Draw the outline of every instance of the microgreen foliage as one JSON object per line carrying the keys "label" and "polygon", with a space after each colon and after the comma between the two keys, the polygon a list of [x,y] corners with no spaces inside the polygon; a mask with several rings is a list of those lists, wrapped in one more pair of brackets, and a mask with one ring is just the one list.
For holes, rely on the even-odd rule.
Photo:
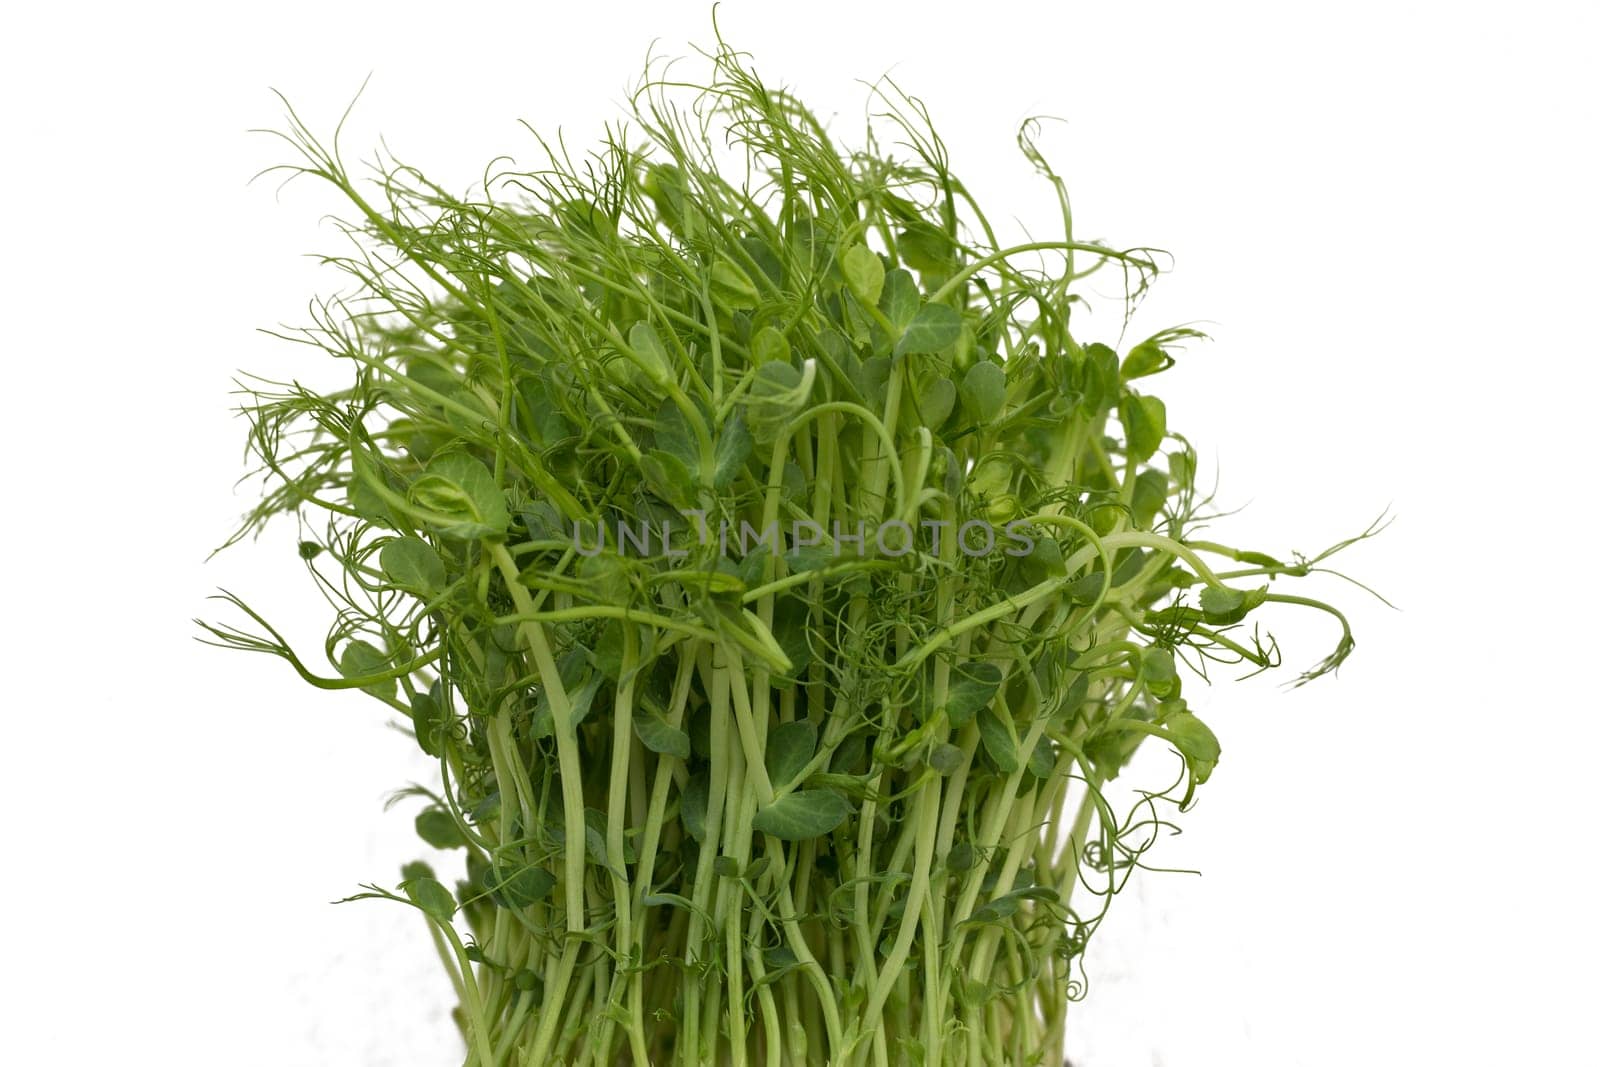
{"label": "microgreen foliage", "polygon": [[[441,774],[415,824],[424,844],[466,858],[466,879],[449,887],[423,863],[362,894],[412,904],[430,925],[458,995],[469,1064],[1013,1064],[1058,1062],[1067,1005],[1084,991],[1080,960],[1110,898],[1220,760],[1218,738],[1186,702],[1184,685],[1220,663],[1260,671],[1280,660],[1257,616],[1282,604],[1328,612],[1341,628],[1337,649],[1303,677],[1331,672],[1353,647],[1344,617],[1328,604],[1273,590],[1326,558],[1281,560],[1197,538],[1207,501],[1194,487],[1196,460],[1149,386],[1199,333],[1174,327],[1119,351],[1068,329],[1085,310],[1076,283],[1099,270],[1125,278],[1128,312],[1157,274],[1154,255],[1075,239],[1066,194],[1024,128],[1021,149],[1060,196],[1060,237],[1003,248],[916,101],[885,82],[875,93],[897,146],[842,150],[797,99],[760,81],[742,56],[719,44],[702,89],[653,68],[633,99],[630,121],[581,162],[541,141],[547,165],[492,174],[481,196],[459,198],[389,158],[361,177],[289,111],[287,172],[328,182],[349,199],[351,251],[328,258],[353,284],[293,335],[348,366],[348,385],[332,393],[252,379],[245,408],[266,491],[235,540],[288,512],[313,531],[298,551],[336,613],[321,670],[238,598],[247,626],[207,625],[211,641],[282,657],[315,686],[360,689],[398,713]],[[1117,813],[1105,787],[1150,738],[1173,752],[1180,780]],[[970,549],[1001,530],[1006,551]]]}

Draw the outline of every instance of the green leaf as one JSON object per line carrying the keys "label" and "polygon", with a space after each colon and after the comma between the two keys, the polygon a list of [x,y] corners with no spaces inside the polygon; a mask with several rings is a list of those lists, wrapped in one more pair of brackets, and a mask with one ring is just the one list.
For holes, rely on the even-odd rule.
{"label": "green leaf", "polygon": [[643,745],[652,752],[673,756],[686,762],[692,753],[688,733],[673,726],[661,715],[647,709],[641,709],[635,712],[633,719],[634,730]]}
{"label": "green leaf", "polygon": [[1108,346],[1098,343],[1090,343],[1084,347],[1084,359],[1079,369],[1078,375],[1082,409],[1089,416],[1108,409],[1116,399],[1119,376],[1118,358],[1116,352]]}
{"label": "green leaf", "polygon": [[1066,572],[1060,539],[1041,533],[1038,527],[1028,526],[1024,532],[1035,541],[1032,550],[1020,560],[1020,569],[1025,588],[1051,578],[1065,577]]}
{"label": "green leaf", "polygon": [[808,503],[810,487],[804,470],[793,459],[785,460],[781,483],[782,500],[788,504],[802,506]]}
{"label": "green leaf", "polygon": [[[595,808],[586,808],[584,812],[585,820],[585,842],[587,854],[596,866],[616,872],[621,873],[609,865],[605,832],[606,828],[606,815]],[[625,839],[624,850],[624,863],[629,860],[627,839]]]}
{"label": "green leaf", "polygon": [[389,501],[384,494],[394,491],[395,486],[390,485],[390,479],[377,470],[364,448],[356,448],[350,452],[350,473],[354,479],[350,485],[350,505],[360,517],[392,531],[399,525],[389,508]]}
{"label": "green leaf", "polygon": [[865,305],[876,306],[884,286],[885,270],[881,258],[869,248],[861,244],[853,244],[841,257],[840,267],[846,283],[852,293]]}
{"label": "green leaf", "polygon": [[966,762],[966,756],[962,749],[954,745],[946,743],[941,743],[933,748],[927,758],[927,764],[941,775],[949,775],[955,773]]}
{"label": "green leaf", "polygon": [[764,950],[763,957],[768,971],[778,971],[791,969],[798,966],[798,959],[793,952],[786,946],[779,945]]}
{"label": "green leaf", "polygon": [[736,411],[722,426],[715,442],[713,488],[725,489],[731,486],[746,465],[752,450],[752,440],[741,413]]}
{"label": "green leaf", "polygon": [[1119,587],[1134,579],[1144,567],[1149,560],[1149,554],[1137,549],[1126,553],[1118,563],[1112,577],[1112,588]]}
{"label": "green leaf", "polygon": [[880,309],[888,320],[898,329],[903,330],[914,317],[920,303],[920,294],[915,281],[909,272],[896,267],[886,274],[879,303]]}
{"label": "green leaf", "polygon": [[413,694],[410,706],[413,728],[419,746],[429,756],[438,757],[442,754],[443,748],[440,732],[446,725],[446,713],[440,698],[439,683],[435,682],[429,692]]}
{"label": "green leaf", "polygon": [[956,243],[943,231],[925,222],[913,220],[897,236],[897,248],[902,259],[912,268],[923,272],[950,273],[955,264]]}
{"label": "green leaf", "polygon": [[766,743],[765,762],[771,784],[776,789],[789,785],[811,760],[815,754],[817,739],[816,727],[807,720],[798,720],[776,726],[769,732]]}
{"label": "green leaf", "polygon": [[998,364],[985,360],[973,365],[964,376],[960,388],[960,395],[963,406],[975,424],[982,426],[991,422],[1003,411],[1006,395],[1006,378],[1004,369]]}
{"label": "green leaf", "polygon": [[380,567],[391,583],[404,590],[425,598],[436,596],[445,587],[447,576],[445,566],[433,548],[419,538],[405,537],[385,542],[379,553]]}
{"label": "green leaf", "polygon": [[607,678],[614,682],[620,680],[625,641],[625,625],[622,621],[613,619],[605,622],[590,651],[590,662]]}
{"label": "green leaf", "polygon": [[678,894],[666,893],[653,893],[642,898],[642,904],[646,907],[675,907],[691,913],[699,911],[690,899]]}
{"label": "green leaf", "polygon": [[1168,468],[1172,482],[1181,489],[1192,488],[1195,475],[1194,464],[1192,454],[1185,452],[1175,452],[1168,455]]}
{"label": "green leaf", "polygon": [[405,892],[412,902],[432,918],[441,923],[448,923],[456,910],[455,900],[450,891],[434,878],[424,876],[411,879],[405,886]]}
{"label": "green leaf", "polygon": [[1163,724],[1166,735],[1186,760],[1197,783],[1203,783],[1208,779],[1220,757],[1220,744],[1214,734],[1200,719],[1190,712],[1183,711],[1170,716]]}
{"label": "green leaf", "polygon": [[783,263],[777,252],[758,237],[750,235],[740,239],[739,244],[771,282],[781,286],[784,275]]}
{"label": "green leaf", "polygon": [[796,597],[784,597],[775,604],[771,632],[791,664],[789,671],[772,678],[772,685],[784,690],[797,682],[812,661],[814,655],[810,640],[810,606]]}
{"label": "green leaf", "polygon": [[1114,780],[1130,757],[1140,735],[1127,730],[1106,729],[1094,732],[1083,744],[1083,750],[1095,767],[1106,780]]}
{"label": "green leaf", "polygon": [[[592,555],[586,555],[577,562],[577,575],[596,599],[627,600],[631,597],[629,564],[618,554],[615,532],[584,524],[579,530],[576,540],[592,552],[605,540],[611,546]],[[539,575],[536,570],[528,576],[536,579]]]}
{"label": "green leaf", "polygon": [[869,406],[875,409],[882,407],[886,394],[886,385],[892,369],[891,361],[885,356],[872,356],[864,360],[851,364],[849,373],[852,381]]}
{"label": "green leaf", "polygon": [[681,725],[690,735],[692,755],[702,759],[709,759],[711,754],[710,733],[710,706],[703,703],[700,706],[687,710]]}
{"label": "green leaf", "polygon": [[706,839],[707,831],[706,825],[709,796],[709,775],[703,771],[690,777],[683,790],[680,805],[680,817],[685,829],[695,840],[703,843]]}
{"label": "green leaf", "polygon": [[771,362],[789,362],[791,357],[791,347],[783,332],[769,325],[761,328],[751,340],[749,347],[752,364],[758,366]]}
{"label": "green leaf", "polygon": [[653,324],[646,320],[640,320],[631,327],[628,334],[628,345],[638,366],[650,381],[659,385],[669,380],[671,359]]}
{"label": "green leaf", "polygon": [[981,457],[966,478],[967,491],[978,500],[990,500],[1007,493],[1011,486],[1015,472],[1013,461],[1009,456],[999,453],[990,453]]}
{"label": "green leaf", "polygon": [[676,235],[685,239],[698,239],[704,223],[698,208],[690,202],[686,181],[680,168],[670,164],[651,164],[646,169],[642,187],[652,200],[663,219]]}
{"label": "green leaf", "polygon": [[1020,766],[1017,749],[1017,741],[1011,728],[991,709],[986,707],[979,710],[977,718],[979,732],[984,748],[997,768],[1006,775],[1015,772]]}
{"label": "green leaf", "polygon": [[597,205],[580,197],[562,201],[555,206],[554,213],[564,226],[591,236],[606,237],[615,235],[615,225],[609,215]]}
{"label": "green leaf", "polygon": [[489,469],[474,457],[457,452],[438,457],[429,463],[424,473],[409,487],[408,498],[417,511],[420,520],[443,536],[465,540],[502,537],[510,521],[503,494]]}
{"label": "green leaf", "polygon": [[1159,448],[1166,435],[1166,416],[1165,405],[1158,397],[1142,396],[1129,392],[1123,398],[1119,406],[1119,416],[1123,424],[1127,437],[1128,454],[1134,462],[1144,462],[1150,459]]}
{"label": "green leaf", "polygon": [[537,448],[545,448],[573,434],[573,427],[559,407],[552,402],[547,381],[542,377],[529,376],[518,382],[518,397],[525,412],[522,424],[528,432],[530,440]]}
{"label": "green leaf", "polygon": [[[358,679],[386,672],[393,667],[386,654],[367,641],[356,639],[347,644],[338,661],[338,667],[342,676],[348,679]],[[380,698],[392,698],[396,691],[396,681],[392,678],[385,678],[361,687],[363,691]]]}
{"label": "green leaf", "polygon": [[949,380],[942,377],[933,377],[917,388],[915,415],[930,429],[936,430],[947,420],[954,409],[957,398],[957,387]]}
{"label": "green leaf", "polygon": [[975,909],[967,921],[972,924],[996,923],[1015,915],[1020,906],[1021,901],[1010,894],[988,902]]}
{"label": "green leaf", "polygon": [[808,545],[794,548],[783,555],[784,562],[790,573],[797,574],[822,570],[838,561],[838,556],[827,547],[820,545]]}
{"label": "green leaf", "polygon": [[1201,607],[1208,623],[1224,625],[1238,622],[1256,607],[1265,602],[1267,590],[1264,586],[1255,590],[1243,591],[1230,588],[1208,585],[1202,589],[1200,596]]}
{"label": "green leaf", "polygon": [[450,849],[464,847],[466,840],[454,818],[449,812],[438,808],[429,808],[419,813],[415,820],[415,828],[418,836],[431,846],[441,849]]}
{"label": "green leaf", "polygon": [[442,391],[451,403],[444,410],[445,419],[450,428],[463,437],[470,437],[477,433],[485,424],[493,421],[483,401],[474,390],[464,385],[456,384]]}
{"label": "green leaf", "polygon": [[[999,922],[1009,918],[1017,912],[1024,901],[1034,900],[1053,902],[1060,902],[1059,892],[1046,886],[1034,886],[1030,885],[1014,890],[984,904],[974,911],[968,922],[976,924]],[[1024,871],[1018,874],[1019,879],[1028,873]]]}
{"label": "green leaf", "polygon": [[1174,361],[1160,346],[1152,341],[1148,340],[1134,346],[1123,361],[1121,371],[1121,378],[1125,381],[1157,373],[1171,367]]}
{"label": "green leaf", "polygon": [[1047,780],[1054,771],[1057,753],[1054,743],[1048,738],[1041,736],[1030,753],[1027,765],[1028,771],[1033,777],[1042,781]]}
{"label": "green leaf", "polygon": [[1148,469],[1139,473],[1136,479],[1131,507],[1136,525],[1142,529],[1149,529],[1153,524],[1154,519],[1166,502],[1168,486],[1167,476],[1162,472],[1154,469]]}
{"label": "green leaf", "polygon": [[600,671],[594,671],[576,691],[568,689],[568,693],[571,705],[572,726],[576,727],[586,719],[592,707],[595,696],[606,679]]}
{"label": "green leaf", "polygon": [[531,865],[518,868],[507,866],[497,866],[485,869],[483,876],[484,889],[490,893],[501,906],[515,908],[524,908],[536,903],[548,896],[556,884],[556,878],[543,868]]}
{"label": "green leaf", "polygon": [[[496,789],[479,798],[468,814],[468,820],[478,826],[483,826],[491,823],[498,818],[502,808],[500,792]],[[469,863],[474,857],[469,853]]]}
{"label": "green leaf", "polygon": [[1091,604],[1100,594],[1105,585],[1105,575],[1103,571],[1096,571],[1074,580],[1063,588],[1063,595],[1071,602],[1077,604]]}
{"label": "green leaf", "polygon": [[842,823],[852,812],[852,804],[841,795],[828,790],[812,789],[787,794],[759,811],[752,820],[752,829],[786,841],[804,841],[828,834]]}
{"label": "green leaf", "polygon": [[1160,684],[1172,681],[1176,676],[1176,668],[1172,651],[1161,647],[1149,647],[1144,649],[1141,658],[1144,676],[1147,681]]}
{"label": "green leaf", "polygon": [[688,467],[676,456],[660,449],[653,449],[639,459],[639,470],[651,490],[662,499],[673,505],[684,507],[694,500],[694,479]]}
{"label": "green leaf", "polygon": [[1076,712],[1083,704],[1087,697],[1089,678],[1087,673],[1079,672],[1069,686],[1062,698],[1059,714],[1070,714]]}
{"label": "green leaf", "polygon": [[1003,676],[1001,669],[995,664],[986,662],[973,662],[953,668],[944,711],[951,725],[958,728],[970,721],[975,713],[989,704],[999,687]]}
{"label": "green leaf", "polygon": [[933,353],[942,350],[955,342],[960,335],[962,323],[960,312],[945,304],[930,304],[922,307],[904,331],[895,347],[894,354],[897,358],[910,353]]}
{"label": "green leaf", "polygon": [[963,871],[971,869],[976,863],[976,850],[968,841],[962,841],[953,844],[946,858],[946,867],[952,871]]}
{"label": "green leaf", "polygon": [[[719,573],[724,577],[732,577],[740,592],[762,583],[766,563],[771,554],[771,544],[764,540],[757,544],[735,564],[726,558],[720,558],[718,562]],[[731,566],[731,576],[727,573]]]}
{"label": "green leaf", "polygon": [[693,468],[698,466],[700,461],[699,445],[684,413],[674,401],[667,399],[660,404],[651,423],[654,448],[672,455],[687,467]]}
{"label": "green leaf", "polygon": [[759,304],[759,295],[753,283],[744,271],[726,260],[719,259],[711,268],[709,281],[712,294],[724,307],[735,310],[754,310]]}
{"label": "green leaf", "polygon": [[850,775],[860,773],[865,769],[867,757],[866,748],[866,739],[862,733],[856,732],[848,735],[834,749],[829,765],[830,773],[837,775]]}
{"label": "green leaf", "polygon": [[[568,698],[574,727],[581,723],[589,712],[596,694],[605,680],[604,673],[591,667],[591,656],[586,649],[579,647],[570,650],[562,655],[557,664],[560,685]],[[536,738],[553,735],[555,725],[547,691],[542,685],[537,694],[530,729],[531,735]]]}
{"label": "green leaf", "polygon": [[[570,540],[572,533],[572,524],[568,523],[557,509],[547,501],[537,500],[523,508],[521,514],[522,522],[530,537],[536,540]],[[595,544],[595,538],[591,537],[584,544]]]}
{"label": "green leaf", "polygon": [[756,441],[763,444],[772,444],[782,426],[803,410],[807,397],[802,373],[789,363],[768,363],[758,368],[754,374],[746,399],[746,416],[749,428]]}

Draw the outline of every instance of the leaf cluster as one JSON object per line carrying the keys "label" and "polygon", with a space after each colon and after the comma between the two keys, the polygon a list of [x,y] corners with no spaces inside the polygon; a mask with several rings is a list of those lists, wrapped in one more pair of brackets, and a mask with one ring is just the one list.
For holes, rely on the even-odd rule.
{"label": "leaf cluster", "polygon": [[[1083,986],[1073,969],[1109,898],[1220,760],[1218,739],[1188,704],[1184,687],[1219,662],[1263,670],[1279,662],[1271,637],[1244,629],[1275,601],[1331,612],[1343,637],[1313,675],[1334,669],[1353,647],[1342,614],[1273,587],[1318,568],[1204,541],[1195,457],[1150,387],[1201,334],[1171,327],[1129,346],[1083,340],[1081,280],[1100,271],[1123,278],[1128,313],[1158,272],[1155,253],[1076,239],[1065,190],[1024,129],[1022,151],[1060,195],[1060,237],[1004,247],[915,100],[881,83],[877,124],[863,149],[845,150],[795,97],[760,80],[745,57],[719,44],[704,88],[654,67],[633,98],[630,121],[587,158],[543,141],[544,165],[493,171],[481,196],[457,196],[382,156],[359,178],[290,111],[288,175],[327,181],[348,199],[350,251],[326,257],[351,283],[287,339],[315,346],[348,367],[348,386],[332,393],[252,379],[245,408],[265,490],[237,537],[286,512],[300,517],[307,570],[335,609],[321,673],[239,600],[256,629],[209,624],[212,640],[285,658],[314,685],[361,689],[393,710],[441,771],[416,830],[427,846],[464,854],[466,875],[453,889],[419,866],[395,894],[427,915],[459,994],[470,1063],[630,1062],[955,1063],[1038,1062]],[[1176,753],[1180,780],[1118,816],[1105,791],[1148,737]]]}

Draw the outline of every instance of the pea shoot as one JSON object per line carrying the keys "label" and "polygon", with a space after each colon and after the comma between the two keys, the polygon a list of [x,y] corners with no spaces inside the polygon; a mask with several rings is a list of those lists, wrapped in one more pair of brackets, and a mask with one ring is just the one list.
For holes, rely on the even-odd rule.
{"label": "pea shoot", "polygon": [[[424,861],[361,893],[416,908],[455,986],[468,1067],[565,1064],[1057,1064],[1087,941],[1165,819],[1187,808],[1220,759],[1219,739],[1186,702],[1185,685],[1219,667],[1267,670],[1281,657],[1257,618],[1288,606],[1327,613],[1339,641],[1300,681],[1334,671],[1354,645],[1335,606],[1277,590],[1331,555],[1283,560],[1198,537],[1209,501],[1195,488],[1196,456],[1149,385],[1203,335],[1180,325],[1126,347],[1078,339],[1082,278],[1121,275],[1130,312],[1158,273],[1154,253],[1075,239],[1066,189],[1023,128],[1020,149],[1060,196],[1059,236],[1004,248],[916,101],[887,83],[876,89],[897,148],[842,149],[797,98],[758,79],[745,57],[719,42],[700,90],[653,67],[632,99],[628,124],[581,161],[548,143],[543,166],[494,174],[479,198],[459,198],[391,158],[362,180],[289,109],[287,172],[329,183],[349,200],[352,251],[327,258],[351,283],[295,335],[349,369],[337,392],[253,379],[244,409],[265,492],[233,540],[287,512],[308,531],[300,555],[334,612],[321,669],[238,597],[226,597],[248,622],[206,624],[208,641],[280,657],[315,687],[360,689],[395,713],[440,771],[414,819],[426,846],[464,858],[465,878],[450,885]],[[1171,750],[1180,780],[1119,813],[1107,790],[1142,744]]]}

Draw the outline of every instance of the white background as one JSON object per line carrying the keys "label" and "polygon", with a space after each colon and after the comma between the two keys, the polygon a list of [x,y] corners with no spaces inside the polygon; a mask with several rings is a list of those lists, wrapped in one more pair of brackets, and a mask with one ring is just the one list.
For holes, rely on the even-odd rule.
{"label": "white background", "polygon": [[[1218,481],[1228,537],[1272,552],[1319,549],[1392,506],[1396,525],[1343,561],[1402,609],[1329,585],[1350,607],[1361,647],[1339,677],[1288,693],[1271,678],[1195,692],[1226,751],[1183,835],[1158,857],[1205,873],[1138,878],[1092,951],[1090,997],[1075,1017],[1071,1053],[1082,1067],[1592,1064],[1594,781],[1592,405],[1596,386],[1596,8],[1589,4],[1017,3],[874,5],[858,1],[722,6],[722,30],[769,78],[791,84],[844,134],[859,128],[867,80],[887,71],[927,101],[960,173],[997,216],[1048,229],[1051,203],[1010,140],[1026,115],[1059,114],[1043,145],[1072,186],[1081,236],[1167,248],[1176,259],[1138,325],[1206,320],[1216,342],[1192,349],[1163,383],[1173,426],[1199,445]],[[371,72],[344,143],[359,157],[378,141],[463,192],[493,155],[534,156],[518,118],[588,145],[636,76],[649,44],[676,55],[711,34],[703,4],[299,4],[258,5],[27,5],[4,16],[0,143],[7,331],[3,441],[5,937],[0,1060],[14,1064],[447,1065],[455,1056],[443,982],[413,914],[384,904],[327,905],[413,856],[409,810],[381,815],[384,794],[428,770],[362,697],[311,691],[278,662],[201,648],[190,620],[218,585],[245,593],[302,642],[316,642],[324,621],[292,551],[293,526],[204,563],[250,499],[229,388],[236,371],[315,376],[326,370],[255,328],[302,321],[307,300],[335,283],[302,253],[339,249],[322,190],[246,180],[287,152],[248,128],[280,124],[277,86],[323,134]],[[1314,661],[1330,633],[1316,623],[1282,629],[1290,668]],[[1085,339],[1115,339],[1108,316]]]}

